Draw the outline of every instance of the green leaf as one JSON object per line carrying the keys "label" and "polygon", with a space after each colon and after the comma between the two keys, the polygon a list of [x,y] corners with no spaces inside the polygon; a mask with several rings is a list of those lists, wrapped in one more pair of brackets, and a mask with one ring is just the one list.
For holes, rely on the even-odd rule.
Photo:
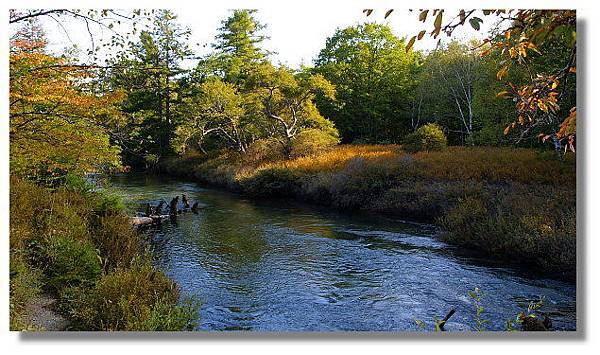
{"label": "green leaf", "polygon": [[428,14],[429,10],[426,10],[422,11],[419,15],[419,21],[424,22],[425,22]]}
{"label": "green leaf", "polygon": [[483,21],[482,19],[477,17],[472,17],[474,18],[469,19],[469,22],[472,28],[478,31],[480,30],[480,23],[484,22]]}
{"label": "green leaf", "polygon": [[391,9],[389,10],[385,13],[384,18],[385,19],[395,10]]}

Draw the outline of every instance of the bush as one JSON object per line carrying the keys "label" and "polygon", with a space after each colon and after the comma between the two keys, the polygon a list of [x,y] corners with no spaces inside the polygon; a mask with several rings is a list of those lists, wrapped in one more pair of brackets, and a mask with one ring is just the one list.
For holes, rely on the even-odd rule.
{"label": "bush", "polygon": [[72,315],[82,329],[99,330],[183,330],[194,328],[197,316],[197,305],[188,303],[187,305],[177,306],[179,295],[179,290],[176,284],[163,273],[153,268],[148,261],[138,261],[129,268],[119,268],[101,278],[90,292],[75,301]]}
{"label": "bush", "polygon": [[247,153],[244,157],[246,161],[254,163],[269,161],[275,161],[283,159],[284,157],[283,147],[279,141],[273,138],[268,138],[266,139],[260,139],[252,143],[248,149]]}
{"label": "bush", "polygon": [[48,279],[48,285],[58,291],[70,286],[85,285],[92,285],[100,275],[101,271],[100,259],[93,245],[88,241],[80,241],[61,235],[57,235],[47,238],[44,253],[47,260],[47,268],[46,272]]}
{"label": "bush", "polygon": [[136,257],[144,253],[144,242],[140,234],[132,228],[128,217],[121,215],[111,215],[99,218],[99,224],[96,229],[92,234],[92,239],[102,258],[102,263],[105,270],[110,270],[117,267],[128,267]]}
{"label": "bush", "polygon": [[331,148],[339,143],[339,138],[319,129],[309,128],[311,129],[306,129],[297,134],[292,142],[291,149],[291,155],[293,158],[311,155],[318,153],[328,148]]}
{"label": "bush", "polygon": [[95,202],[94,211],[98,216],[114,215],[122,213],[126,210],[126,207],[122,197],[116,194],[105,192],[97,192],[95,198],[94,197]]}
{"label": "bush", "polygon": [[414,133],[409,134],[405,137],[404,144],[404,149],[409,152],[428,151],[440,151],[445,149],[447,145],[447,140],[440,126],[436,124],[427,124],[417,129]]}
{"label": "bush", "polygon": [[298,178],[293,171],[287,168],[267,168],[260,171],[250,178],[246,179],[242,181],[242,187],[244,191],[252,195],[271,196],[290,196],[298,189],[299,185]]}
{"label": "bush", "polygon": [[447,212],[439,221],[445,231],[444,239],[455,244],[475,248],[490,255],[510,258],[517,263],[535,265],[548,271],[560,273],[569,278],[574,277],[576,262],[576,215],[575,192],[558,188],[553,189],[551,199],[543,189],[511,184],[485,196],[469,196],[458,201],[455,207]]}
{"label": "bush", "polygon": [[11,324],[10,325],[11,330],[21,330],[28,326],[24,324],[20,324],[19,319],[27,303],[35,297],[41,292],[41,272],[33,268],[26,263],[21,255],[11,251],[10,260],[10,291],[9,308]]}

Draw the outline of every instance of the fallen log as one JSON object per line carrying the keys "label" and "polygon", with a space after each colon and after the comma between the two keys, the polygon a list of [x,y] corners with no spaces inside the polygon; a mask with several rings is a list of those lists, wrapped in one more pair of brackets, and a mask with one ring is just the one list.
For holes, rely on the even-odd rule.
{"label": "fallen log", "polygon": [[168,215],[149,215],[151,216],[143,217],[133,217],[131,218],[131,222],[134,227],[157,225],[161,224],[163,220],[169,219],[171,217]]}
{"label": "fallen log", "polygon": [[455,314],[456,311],[453,307],[448,313],[442,320],[438,322],[438,327],[440,331],[445,331],[445,329],[444,328],[448,320]]}
{"label": "fallen log", "polygon": [[136,227],[153,224],[154,222],[154,220],[152,218],[148,217],[131,217],[131,224],[135,227]]}

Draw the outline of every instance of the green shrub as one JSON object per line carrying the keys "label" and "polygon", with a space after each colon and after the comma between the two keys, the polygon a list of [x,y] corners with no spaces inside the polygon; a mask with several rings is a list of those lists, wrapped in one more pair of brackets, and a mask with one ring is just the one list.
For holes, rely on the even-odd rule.
{"label": "green shrub", "polygon": [[35,297],[41,292],[41,272],[30,266],[23,260],[23,256],[15,251],[11,251],[10,258],[10,296],[9,300],[10,324],[11,330],[21,330],[27,328],[27,324],[22,324],[19,320],[22,313],[27,303]]}
{"label": "green shrub", "polygon": [[291,149],[291,155],[293,158],[311,155],[315,154],[339,144],[339,138],[319,129],[309,128],[298,133],[292,142]]}
{"label": "green shrub", "polygon": [[48,285],[58,291],[66,287],[80,285],[92,285],[100,275],[101,271],[100,259],[93,245],[88,240],[79,241],[66,236],[57,235],[46,238],[44,250],[47,265],[46,274],[48,278]]}
{"label": "green shrub", "polygon": [[178,306],[179,290],[176,284],[163,273],[152,267],[148,261],[138,261],[129,268],[119,268],[101,278],[90,292],[75,302],[73,315],[82,329],[101,330],[182,330],[194,328],[197,315],[197,306],[188,305]]}
{"label": "green shrub", "polygon": [[92,234],[93,242],[102,258],[102,263],[105,270],[110,270],[117,267],[128,267],[136,257],[145,252],[144,247],[144,242],[140,234],[132,228],[128,217],[123,215],[110,215],[99,218],[98,226]]}
{"label": "green shrub", "polygon": [[253,163],[282,160],[284,158],[284,154],[283,147],[279,141],[274,138],[269,138],[265,139],[260,139],[252,143],[248,149],[247,153],[244,157],[246,161]]}
{"label": "green shrub", "polygon": [[412,133],[407,135],[404,140],[404,149],[409,152],[428,151],[440,151],[445,149],[447,145],[447,140],[440,126],[436,124],[427,124],[422,126]]}
{"label": "green shrub", "polygon": [[97,215],[101,216],[112,215],[123,213],[126,209],[125,203],[120,195],[112,193],[106,192],[98,192],[94,198],[95,202],[94,211]]}
{"label": "green shrub", "polygon": [[500,188],[486,197],[480,196],[470,196],[460,199],[454,208],[448,211],[439,221],[445,231],[443,238],[454,244],[475,248],[492,256],[510,258],[516,263],[536,265],[548,271],[560,273],[567,277],[573,277],[576,263],[576,215],[575,192],[554,187],[551,198],[544,189],[510,184],[509,187]]}
{"label": "green shrub", "polygon": [[285,168],[268,168],[260,171],[252,177],[242,181],[242,187],[245,192],[252,195],[269,196],[292,196],[299,186],[299,182],[297,177],[292,170]]}

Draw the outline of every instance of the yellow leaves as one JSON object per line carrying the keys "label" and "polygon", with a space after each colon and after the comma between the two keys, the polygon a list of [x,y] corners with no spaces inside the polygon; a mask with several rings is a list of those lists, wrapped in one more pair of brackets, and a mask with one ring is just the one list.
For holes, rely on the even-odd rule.
{"label": "yellow leaves", "polygon": [[437,15],[434,22],[434,26],[438,34],[441,28],[443,15],[443,10],[440,10]]}
{"label": "yellow leaves", "polygon": [[17,51],[10,54],[10,121],[11,149],[10,153],[11,169],[25,173],[43,166],[47,169],[90,171],[101,165],[114,166],[119,163],[119,149],[111,145],[105,127],[106,121],[118,119],[121,115],[115,104],[124,98],[124,93],[119,91],[106,95],[98,95],[89,91],[81,79],[91,77],[93,72],[84,68],[69,65],[66,60],[53,57],[46,54]]}
{"label": "yellow leaves", "polygon": [[408,52],[411,50],[415,42],[416,38],[416,36],[413,36],[409,41],[406,46],[405,51]]}
{"label": "yellow leaves", "polygon": [[496,97],[500,98],[504,98],[508,97],[509,93],[508,91],[502,91],[498,93],[497,93]]}
{"label": "yellow leaves", "polygon": [[511,126],[507,126],[504,130],[503,133],[504,135],[508,135],[508,134],[510,131],[511,130]]}
{"label": "yellow leaves", "polygon": [[508,66],[504,66],[497,72],[496,76],[498,81],[502,80],[502,78],[508,74]]}
{"label": "yellow leaves", "polygon": [[526,44],[527,48],[532,50],[537,53],[541,55],[541,53],[538,49],[536,45],[532,42],[526,42]]}

